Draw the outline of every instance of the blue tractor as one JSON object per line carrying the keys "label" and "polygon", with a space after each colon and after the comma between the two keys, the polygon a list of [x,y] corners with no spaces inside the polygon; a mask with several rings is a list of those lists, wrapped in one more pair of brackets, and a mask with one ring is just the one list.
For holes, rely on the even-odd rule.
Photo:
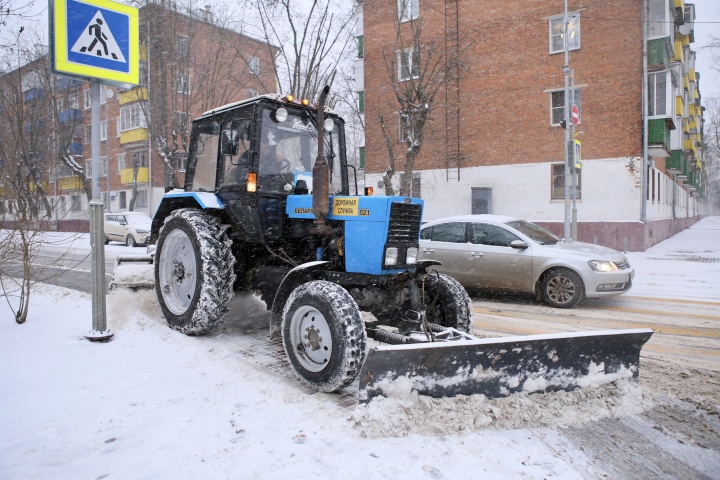
{"label": "blue tractor", "polygon": [[[418,261],[419,234],[423,210],[423,200],[399,196],[370,196],[359,193],[354,168],[347,163],[343,119],[324,110],[327,86],[316,105],[287,98],[266,95],[212,109],[193,121],[184,189],[166,192],[154,217],[150,242],[156,245],[154,262],[155,288],[163,315],[171,327],[190,336],[207,333],[222,321],[236,290],[258,291],[270,312],[271,336],[280,335],[290,363],[303,381],[319,391],[336,391],[358,380],[365,400],[381,392],[380,381],[404,375],[415,377],[418,391],[435,396],[476,393],[492,396],[507,395],[523,387],[517,376],[543,375],[571,367],[581,376],[591,360],[614,372],[625,366],[637,369],[640,348],[652,332],[603,332],[603,336],[535,340],[518,337],[513,342],[481,340],[469,334],[472,321],[471,301],[460,283],[429,268],[437,262]],[[558,362],[558,356],[578,346],[582,342],[583,360],[570,351]],[[550,382],[547,389],[574,388]],[[486,374],[509,369],[503,376]]]}

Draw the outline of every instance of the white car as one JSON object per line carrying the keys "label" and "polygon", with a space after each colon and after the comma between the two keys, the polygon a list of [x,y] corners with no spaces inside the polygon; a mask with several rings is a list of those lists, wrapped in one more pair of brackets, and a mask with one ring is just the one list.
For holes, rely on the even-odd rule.
{"label": "white car", "polygon": [[618,295],[630,290],[635,272],[622,253],[606,247],[580,242],[566,242],[540,226],[513,217],[494,215],[466,215],[439,219],[422,225],[419,260],[438,260],[443,264],[433,268],[454,278],[467,288],[533,293],[551,307],[571,308],[586,298]]}
{"label": "white car", "polygon": [[103,241],[106,245],[111,241],[117,241],[125,243],[128,247],[134,247],[140,245],[147,245],[149,241],[152,220],[147,214],[140,212],[120,212],[118,213],[105,213],[104,232],[105,236]]}

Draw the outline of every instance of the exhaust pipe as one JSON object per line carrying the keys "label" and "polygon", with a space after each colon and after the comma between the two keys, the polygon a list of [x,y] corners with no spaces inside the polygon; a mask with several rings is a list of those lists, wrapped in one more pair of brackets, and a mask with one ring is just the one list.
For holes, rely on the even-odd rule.
{"label": "exhaust pipe", "polygon": [[318,118],[317,122],[318,134],[318,155],[313,170],[313,191],[312,208],[315,218],[314,223],[319,226],[325,224],[329,208],[329,170],[324,153],[324,114],[325,104],[330,88],[327,84],[323,89],[320,95],[318,105]]}

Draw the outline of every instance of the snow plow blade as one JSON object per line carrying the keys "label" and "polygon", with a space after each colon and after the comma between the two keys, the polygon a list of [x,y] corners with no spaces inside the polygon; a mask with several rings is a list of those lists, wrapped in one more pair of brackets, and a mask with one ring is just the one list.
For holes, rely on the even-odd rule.
{"label": "snow plow blade", "polygon": [[565,390],[611,382],[621,378],[637,378],[639,373],[639,358],[641,349],[654,332],[650,329],[595,331],[482,339],[466,336],[455,341],[381,346],[371,348],[360,374],[359,403],[366,403],[376,396],[384,395],[383,389],[391,387],[390,383],[403,377],[412,383],[412,389],[423,395],[437,398],[461,395],[482,394],[489,398],[505,397],[515,392],[543,392]]}
{"label": "snow plow blade", "polygon": [[117,288],[140,289],[150,289],[154,288],[154,277],[153,256],[149,254],[145,255],[141,255],[118,257],[116,263],[112,279],[109,286],[109,291]]}

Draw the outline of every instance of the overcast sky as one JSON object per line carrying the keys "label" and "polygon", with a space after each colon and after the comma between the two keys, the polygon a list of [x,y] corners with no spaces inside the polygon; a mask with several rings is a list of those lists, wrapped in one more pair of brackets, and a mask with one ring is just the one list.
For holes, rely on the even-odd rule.
{"label": "overcast sky", "polygon": [[[709,52],[701,48],[709,43],[711,34],[720,38],[720,0],[696,0],[688,3],[696,4],[695,42],[690,46],[697,52],[696,71],[701,73],[700,89],[704,98],[708,98],[713,95],[720,95],[720,72],[711,70],[711,56]],[[32,9],[34,21],[23,21],[30,29],[34,23],[37,29],[45,29],[44,37],[47,38],[47,20],[48,2],[41,0],[35,0]],[[9,22],[7,29],[0,27],[0,44],[6,36],[7,31],[17,31],[17,22]],[[34,0],[9,0],[10,5],[24,5]],[[208,3],[213,4],[215,0],[198,0],[194,2],[200,7]],[[2,6],[6,5],[8,0],[2,0]],[[118,3],[130,4],[127,0]]]}

